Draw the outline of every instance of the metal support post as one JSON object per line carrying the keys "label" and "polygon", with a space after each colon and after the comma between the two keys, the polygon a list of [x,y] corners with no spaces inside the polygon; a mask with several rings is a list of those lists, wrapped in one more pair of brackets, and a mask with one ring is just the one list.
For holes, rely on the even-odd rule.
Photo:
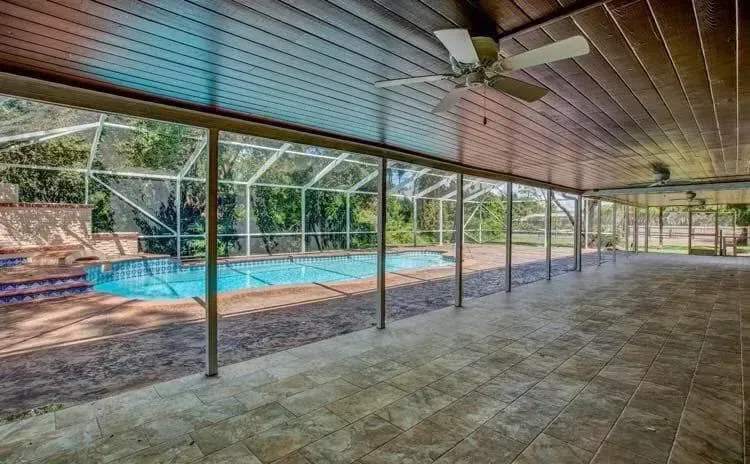
{"label": "metal support post", "polygon": [[691,255],[693,254],[693,211],[692,209],[688,209],[688,254]]}
{"label": "metal support post", "polygon": [[613,262],[616,262],[617,240],[617,203],[613,202],[612,205],[612,242],[613,250],[612,252]]}
{"label": "metal support post", "polygon": [[659,245],[658,246],[660,251],[663,251],[663,217],[664,207],[660,205],[659,210],[659,242],[658,240]]}
{"label": "metal support post", "polygon": [[583,202],[583,206],[584,210],[583,209],[584,225],[584,248],[587,249],[589,248],[589,228],[590,216],[589,214],[590,210],[590,205],[589,207],[590,200],[584,198]]}
{"label": "metal support post", "polygon": [[483,202],[480,202],[479,209],[478,214],[479,212],[478,240],[480,244],[483,243],[483,217],[482,213],[483,207]]}
{"label": "metal support post", "polygon": [[647,206],[645,209],[645,222],[644,245],[644,252],[648,253],[649,249],[649,245],[650,225],[650,208]]}
{"label": "metal support post", "polygon": [[625,246],[626,258],[629,254],[630,250],[629,244],[630,246],[630,206],[624,206],[625,211],[624,212],[625,225],[624,230]]}
{"label": "metal support post", "polygon": [[351,211],[350,198],[351,194],[347,193],[345,199],[346,197],[346,248],[348,251],[351,247],[351,236],[350,238],[351,230]]}
{"label": "metal support post", "polygon": [[413,246],[416,247],[417,245],[417,198],[413,196],[412,201],[412,226]]}
{"label": "metal support post", "polygon": [[512,280],[511,272],[512,262],[511,256],[512,252],[512,217],[513,219],[512,210],[513,201],[512,192],[512,182],[506,182],[506,223],[505,238],[506,242],[505,257],[505,291],[510,293]]}
{"label": "metal support post", "polygon": [[596,224],[597,230],[597,251],[598,265],[601,265],[602,261],[602,251],[601,247],[602,243],[601,236],[601,200],[597,200],[597,226]]}
{"label": "metal support post", "polygon": [[251,223],[251,210],[250,212],[251,204],[250,185],[246,183],[246,219],[246,256],[251,256],[251,237],[250,233]]}
{"label": "metal support post", "polygon": [[638,237],[639,233],[638,214],[638,208],[633,206],[634,214],[633,240],[634,250],[635,254],[638,254]]}
{"label": "metal support post", "polygon": [[463,277],[462,270],[464,225],[463,222],[463,203],[464,199],[463,190],[463,174],[457,174],[457,189],[455,213],[455,233],[454,237],[455,245],[455,300],[454,305],[461,308],[463,299]]}
{"label": "metal support post", "polygon": [[715,237],[714,251],[714,255],[718,256],[719,254],[719,216],[718,205],[716,206],[715,215],[715,226],[714,228],[715,232],[714,239]]}
{"label": "metal support post", "polygon": [[301,252],[304,253],[306,252],[306,189],[300,189],[301,195],[301,227],[300,225],[301,231]]}
{"label": "metal support post", "polygon": [[214,376],[218,374],[218,320],[217,281],[218,267],[217,263],[218,253],[218,137],[219,133],[218,129],[211,128],[209,132],[209,148],[207,181],[206,234],[206,323],[206,376]]}
{"label": "metal support post", "polygon": [[443,223],[443,199],[439,200],[439,210],[438,214],[439,226],[438,230],[439,236],[439,245],[442,246],[444,241],[443,232],[444,234]]}
{"label": "metal support post", "polygon": [[578,272],[582,272],[582,247],[581,240],[582,220],[583,200],[581,196],[577,196],[576,199],[575,204],[574,245],[575,249],[574,254],[575,264],[575,268]]}
{"label": "metal support post", "polygon": [[387,160],[381,157],[378,161],[378,181],[377,196],[376,219],[377,241],[376,269],[377,293],[377,307],[376,322],[377,328],[381,329],[385,328],[386,312],[385,289],[385,270],[386,248],[386,198]]}
{"label": "metal support post", "polygon": [[175,200],[176,228],[176,255],[178,260],[182,259],[181,258],[181,210],[182,204],[181,195],[182,197],[181,188],[181,179],[176,179]]}
{"label": "metal support post", "polygon": [[545,252],[546,266],[547,280],[550,280],[552,275],[551,243],[552,237],[552,194],[553,194],[551,189],[547,189],[545,224]]}

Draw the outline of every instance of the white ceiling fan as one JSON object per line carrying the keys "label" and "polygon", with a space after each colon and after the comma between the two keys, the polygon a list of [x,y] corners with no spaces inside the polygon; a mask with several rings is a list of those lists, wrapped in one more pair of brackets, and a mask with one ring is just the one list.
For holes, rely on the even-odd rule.
{"label": "white ceiling fan", "polygon": [[448,112],[468,89],[485,85],[489,87],[528,102],[536,101],[547,93],[547,89],[510,77],[509,74],[513,71],[587,54],[589,50],[588,42],[580,35],[556,42],[506,58],[499,55],[497,42],[490,37],[471,37],[466,29],[447,29],[435,31],[435,34],[449,52],[453,74],[441,74],[380,81],[374,83],[376,87],[385,87],[426,82],[433,82],[445,79],[453,79],[458,83],[433,110],[433,113]]}
{"label": "white ceiling fan", "polygon": [[705,198],[696,198],[697,194],[693,191],[685,191],[685,199],[677,198],[669,200],[675,202],[687,203],[688,206],[703,206],[707,203]]}

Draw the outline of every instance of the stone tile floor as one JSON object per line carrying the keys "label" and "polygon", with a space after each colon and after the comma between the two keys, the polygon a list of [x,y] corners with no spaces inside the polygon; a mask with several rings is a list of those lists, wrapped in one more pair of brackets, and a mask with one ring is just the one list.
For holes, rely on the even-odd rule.
{"label": "stone tile floor", "polygon": [[216,378],[193,375],[13,423],[0,426],[0,462],[56,462],[351,463],[366,464],[385,463],[743,463],[745,458],[744,361],[745,342],[750,334],[750,316],[744,311],[750,304],[750,259],[644,255],[518,288],[510,294],[497,294],[471,300],[462,310],[448,308],[393,322],[386,330],[367,329],[224,367]]}

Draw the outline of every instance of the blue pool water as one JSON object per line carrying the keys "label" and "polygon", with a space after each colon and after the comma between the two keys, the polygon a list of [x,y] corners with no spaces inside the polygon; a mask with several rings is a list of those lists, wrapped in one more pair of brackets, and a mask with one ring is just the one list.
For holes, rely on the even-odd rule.
{"label": "blue pool water", "polygon": [[[287,284],[351,280],[375,275],[376,263],[374,254],[360,254],[356,255],[325,257],[308,257],[224,263],[218,266],[218,291],[222,291]],[[205,296],[205,267],[201,265],[182,266],[173,261],[164,259],[116,262],[108,272],[96,267],[87,271],[88,279],[93,282],[95,291],[111,293],[130,298],[149,299],[166,299]],[[453,258],[444,256],[439,252],[404,252],[388,254],[386,258],[386,271],[394,271],[405,269],[449,265],[455,263]]]}

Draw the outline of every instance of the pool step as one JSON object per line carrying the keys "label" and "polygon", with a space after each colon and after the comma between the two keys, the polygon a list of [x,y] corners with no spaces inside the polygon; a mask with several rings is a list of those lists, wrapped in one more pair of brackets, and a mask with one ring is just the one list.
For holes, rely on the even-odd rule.
{"label": "pool step", "polygon": [[43,278],[0,283],[0,304],[8,304],[33,301],[50,298],[54,298],[83,293],[90,291],[94,284],[86,280],[86,276],[83,272],[82,274],[73,274],[56,278]]}

